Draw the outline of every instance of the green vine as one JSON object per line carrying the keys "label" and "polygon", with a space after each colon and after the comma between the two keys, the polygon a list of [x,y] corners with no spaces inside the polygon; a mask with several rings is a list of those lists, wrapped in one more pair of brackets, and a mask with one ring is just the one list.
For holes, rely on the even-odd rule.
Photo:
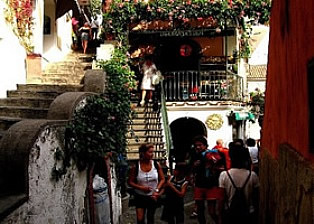
{"label": "green vine", "polygon": [[143,21],[148,22],[159,20],[169,21],[171,23],[176,24],[172,29],[180,29],[189,28],[190,22],[192,20],[203,20],[210,17],[214,22],[214,26],[219,30],[223,29],[231,24],[235,24],[242,30],[241,41],[241,50],[240,57],[247,57],[251,51],[248,46],[249,28],[246,24],[254,23],[267,24],[269,20],[271,3],[271,0],[253,0],[249,1],[243,0],[191,0],[181,1],[167,0],[149,1],[149,2],[134,0],[113,0],[110,4],[109,10],[104,15],[104,32],[112,34],[119,39],[119,36],[126,35],[126,31],[129,28],[130,24],[139,23]]}
{"label": "green vine", "polygon": [[[125,169],[125,157],[127,141],[126,140],[126,135],[128,131],[128,124],[130,124],[133,114],[131,107],[130,94],[130,89],[135,87],[134,73],[130,68],[126,50],[127,48],[120,45],[115,49],[111,60],[98,62],[98,66],[107,72],[107,88],[105,94],[91,96],[87,98],[83,106],[74,113],[74,118],[67,127],[66,142],[66,153],[60,157],[60,153],[55,153],[56,160],[63,159],[63,168],[70,166],[70,160],[73,160],[79,170],[83,170],[90,166],[100,158],[110,157],[116,165],[118,181],[123,174],[121,170]],[[60,177],[67,172],[61,169],[59,173],[56,169],[52,171],[52,176]]]}

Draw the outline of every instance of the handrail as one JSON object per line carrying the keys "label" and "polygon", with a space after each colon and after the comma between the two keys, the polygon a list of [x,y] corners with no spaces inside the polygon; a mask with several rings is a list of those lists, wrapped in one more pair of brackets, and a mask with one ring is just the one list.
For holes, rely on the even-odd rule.
{"label": "handrail", "polygon": [[166,100],[164,88],[164,84],[162,79],[160,84],[161,86],[161,106],[160,110],[162,115],[164,130],[165,134],[166,146],[166,155],[168,159],[169,157],[170,151],[173,147],[173,145],[171,133],[169,126],[168,115],[167,113]]}

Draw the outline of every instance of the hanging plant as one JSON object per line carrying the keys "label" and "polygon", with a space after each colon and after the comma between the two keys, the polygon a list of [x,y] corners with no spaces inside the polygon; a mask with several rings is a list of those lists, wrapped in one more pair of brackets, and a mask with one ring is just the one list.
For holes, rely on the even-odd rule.
{"label": "hanging plant", "polygon": [[191,0],[181,1],[167,0],[149,1],[149,2],[133,0],[113,0],[110,4],[109,10],[104,15],[104,32],[112,34],[116,36],[125,34],[131,24],[143,22],[143,21],[147,23],[156,20],[170,21],[168,23],[175,24],[172,29],[178,29],[191,28],[191,21],[204,21],[209,18],[212,21],[211,25],[218,30],[222,30],[228,26],[236,24],[242,31],[241,40],[241,51],[244,51],[240,55],[243,57],[247,57],[250,50],[247,46],[249,35],[249,27],[245,26],[246,23],[254,23],[267,24],[269,20],[271,3],[270,0],[253,0],[249,1],[241,0]]}
{"label": "hanging plant", "polygon": [[28,53],[29,53],[33,52],[34,46],[33,46],[31,41],[33,33],[32,32],[33,21],[32,12],[32,1],[30,0],[5,0],[6,6],[7,4],[7,8],[8,9],[4,10],[5,19],[11,26],[15,35],[18,37],[21,44],[25,49]]}

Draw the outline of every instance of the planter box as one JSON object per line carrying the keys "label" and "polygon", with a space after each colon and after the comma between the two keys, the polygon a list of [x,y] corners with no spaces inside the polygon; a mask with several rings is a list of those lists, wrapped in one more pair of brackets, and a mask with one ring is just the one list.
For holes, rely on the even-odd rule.
{"label": "planter box", "polygon": [[42,71],[41,61],[41,57],[37,55],[28,55],[26,59],[26,77],[27,83],[33,83],[34,81],[35,80],[40,79]]}

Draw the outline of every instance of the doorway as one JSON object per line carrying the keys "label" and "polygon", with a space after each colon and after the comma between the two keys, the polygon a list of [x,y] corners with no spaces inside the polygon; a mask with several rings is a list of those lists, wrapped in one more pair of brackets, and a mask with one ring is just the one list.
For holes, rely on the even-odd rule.
{"label": "doorway", "polygon": [[205,125],[200,121],[194,118],[189,117],[185,117],[183,118],[179,118],[170,124],[170,128],[172,136],[173,144],[173,149],[171,149],[170,154],[170,161],[173,161],[180,162],[184,161],[186,157],[192,150],[192,141],[194,137],[200,135],[207,136],[207,131]]}

